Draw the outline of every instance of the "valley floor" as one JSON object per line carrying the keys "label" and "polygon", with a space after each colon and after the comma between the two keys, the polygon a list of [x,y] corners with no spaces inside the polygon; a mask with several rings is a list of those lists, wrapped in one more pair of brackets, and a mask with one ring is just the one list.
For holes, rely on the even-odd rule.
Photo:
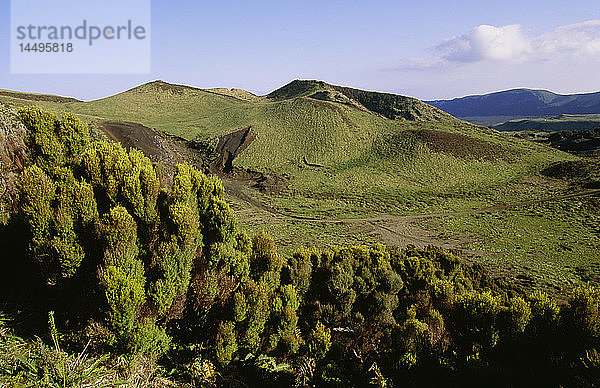
{"label": "valley floor", "polygon": [[[455,196],[441,202],[412,202],[403,210],[370,202],[365,195],[360,206],[340,199],[326,200],[299,195],[292,190],[279,188],[273,192],[257,190],[258,182],[273,180],[276,174],[266,175],[239,169],[232,173],[219,173],[229,202],[237,215],[241,228],[252,234],[264,231],[273,236],[281,251],[290,254],[298,248],[298,240],[308,246],[323,247],[333,244],[371,244],[382,242],[390,246],[404,247],[410,244],[420,247],[435,246],[460,251],[464,258],[482,263],[496,276],[510,279],[528,288],[540,288],[557,295],[577,284],[590,281],[596,282],[600,277],[600,231],[597,226],[600,212],[600,190],[568,185],[559,180],[535,179],[503,188],[503,192],[462,198]],[[168,166],[188,160],[202,168],[203,158],[184,141],[176,138],[165,138],[162,134],[141,125],[136,127],[133,140],[127,126],[118,125],[102,131],[111,139],[141,149],[154,160]]]}
{"label": "valley floor", "polygon": [[223,182],[229,199],[240,219],[241,226],[253,234],[263,230],[274,236],[283,251],[290,253],[297,248],[297,240],[316,246],[322,246],[322,241],[339,244],[370,244],[382,242],[390,246],[404,247],[410,244],[420,247],[437,246],[447,249],[461,251],[462,256],[470,260],[484,263],[495,276],[510,278],[528,288],[541,288],[557,295],[576,284],[589,281],[595,282],[600,274],[600,234],[597,227],[598,217],[588,208],[598,203],[600,190],[585,190],[511,203],[501,203],[471,210],[414,214],[403,216],[381,213],[366,217],[346,218],[314,218],[288,214],[270,205],[268,197],[239,182],[224,178]]}

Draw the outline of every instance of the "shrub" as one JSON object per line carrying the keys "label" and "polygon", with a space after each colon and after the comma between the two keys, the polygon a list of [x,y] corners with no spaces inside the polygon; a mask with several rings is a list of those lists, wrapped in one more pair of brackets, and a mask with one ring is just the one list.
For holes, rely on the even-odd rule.
{"label": "shrub", "polygon": [[531,321],[527,328],[531,335],[536,336],[541,336],[550,335],[558,328],[560,313],[560,308],[555,301],[545,293],[540,291],[534,291],[529,298],[531,309]]}
{"label": "shrub", "polygon": [[488,350],[496,345],[498,339],[497,320],[499,314],[501,310],[501,303],[499,298],[488,291],[482,292],[475,292],[463,295],[458,298],[454,305],[454,312],[453,323],[455,335],[460,339],[466,349],[471,349],[473,344],[482,346],[484,349]]}
{"label": "shrub", "polygon": [[136,325],[133,331],[129,348],[131,353],[136,354],[142,354],[150,356],[154,358],[159,358],[169,350],[171,346],[171,339],[167,334],[164,329],[156,325],[152,320],[147,319]]}
{"label": "shrub", "polygon": [[235,324],[232,322],[223,322],[219,325],[216,341],[216,357],[217,361],[223,365],[227,365],[232,359],[238,348],[236,337],[235,328]]}
{"label": "shrub", "polygon": [[521,297],[517,296],[509,299],[507,306],[502,308],[502,310],[500,314],[498,326],[500,331],[508,335],[514,335],[523,333],[530,321],[531,317],[531,309],[530,304]]}
{"label": "shrub", "polygon": [[30,249],[32,254],[39,263],[46,277],[50,278],[55,276],[56,266],[49,249],[49,244],[51,233],[51,226],[53,215],[52,203],[55,195],[55,186],[53,182],[41,168],[36,165],[33,165],[25,169],[21,175],[19,181],[20,203],[20,210],[27,226],[30,237]]}
{"label": "shrub", "polygon": [[316,326],[313,329],[308,336],[307,341],[309,352],[314,358],[319,359],[325,357],[327,353],[331,347],[331,330],[323,325],[321,322],[317,322]]}
{"label": "shrub", "polygon": [[118,203],[123,206],[138,220],[145,223],[154,223],[157,213],[157,201],[159,190],[159,181],[151,161],[138,150],[132,149],[127,153],[120,145],[104,142],[96,142],[82,154],[78,167],[84,177],[93,187],[100,196],[98,200],[101,208],[108,208],[114,204]]}
{"label": "shrub", "polygon": [[567,314],[568,323],[572,329],[580,333],[573,333],[576,335],[590,337],[600,337],[600,288],[587,285],[589,286],[578,286],[573,292],[569,300],[569,308]]}

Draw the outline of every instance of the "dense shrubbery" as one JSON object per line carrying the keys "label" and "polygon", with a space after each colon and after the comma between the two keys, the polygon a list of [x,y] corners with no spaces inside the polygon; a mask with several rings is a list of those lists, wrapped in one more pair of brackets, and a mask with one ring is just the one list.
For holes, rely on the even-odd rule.
{"label": "dense shrubbery", "polygon": [[[198,385],[222,384],[234,387],[239,380],[249,385],[285,386],[490,385],[594,385],[600,374],[600,290],[592,287],[576,288],[568,304],[560,307],[544,293],[527,294],[488,278],[480,266],[464,264],[456,255],[436,248],[392,250],[382,246],[298,250],[291,258],[279,255],[271,238],[263,233],[251,238],[239,231],[219,180],[188,166],[178,165],[171,188],[161,188],[154,166],[142,153],[109,143],[89,143],[85,126],[71,114],[59,118],[36,108],[24,108],[18,114],[26,127],[30,161],[19,176],[14,215],[0,231],[0,239],[6,250],[2,257],[2,301],[6,307],[26,311],[31,327],[24,334],[40,334],[48,311],[55,311],[58,326],[68,347],[77,351],[87,344],[90,352],[158,359],[171,370],[171,379]],[[27,362],[13,357],[0,373],[6,380],[27,372]],[[10,343],[0,334],[0,345]],[[53,351],[40,347],[43,354]]]}

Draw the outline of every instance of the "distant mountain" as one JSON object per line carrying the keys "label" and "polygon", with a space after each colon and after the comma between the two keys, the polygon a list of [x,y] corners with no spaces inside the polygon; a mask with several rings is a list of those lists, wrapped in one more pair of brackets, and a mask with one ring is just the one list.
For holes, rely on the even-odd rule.
{"label": "distant mountain", "polygon": [[448,100],[435,100],[426,102],[452,115],[466,120],[474,118],[473,122],[484,124],[498,123],[512,118],[535,117],[547,117],[565,114],[600,114],[600,92],[580,94],[563,95],[544,90],[520,89],[513,89],[482,95],[476,95]]}

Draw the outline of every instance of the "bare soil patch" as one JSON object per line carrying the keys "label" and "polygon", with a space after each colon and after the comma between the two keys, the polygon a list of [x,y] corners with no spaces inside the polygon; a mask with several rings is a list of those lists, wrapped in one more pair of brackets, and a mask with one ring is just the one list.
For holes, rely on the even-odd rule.
{"label": "bare soil patch", "polygon": [[484,160],[491,160],[502,159],[506,156],[504,150],[485,141],[464,135],[463,134],[432,130],[421,130],[417,131],[407,131],[432,151],[448,154],[460,158],[468,158]]}
{"label": "bare soil patch", "polygon": [[110,140],[118,142],[124,147],[128,149],[133,148],[143,151],[150,160],[157,165],[161,185],[170,185],[172,180],[176,165],[180,163],[188,163],[203,171],[207,171],[207,166],[206,162],[200,153],[193,149],[186,140],[178,137],[168,136],[148,127],[138,123],[118,121],[104,121],[99,124],[100,128],[107,136]]}

